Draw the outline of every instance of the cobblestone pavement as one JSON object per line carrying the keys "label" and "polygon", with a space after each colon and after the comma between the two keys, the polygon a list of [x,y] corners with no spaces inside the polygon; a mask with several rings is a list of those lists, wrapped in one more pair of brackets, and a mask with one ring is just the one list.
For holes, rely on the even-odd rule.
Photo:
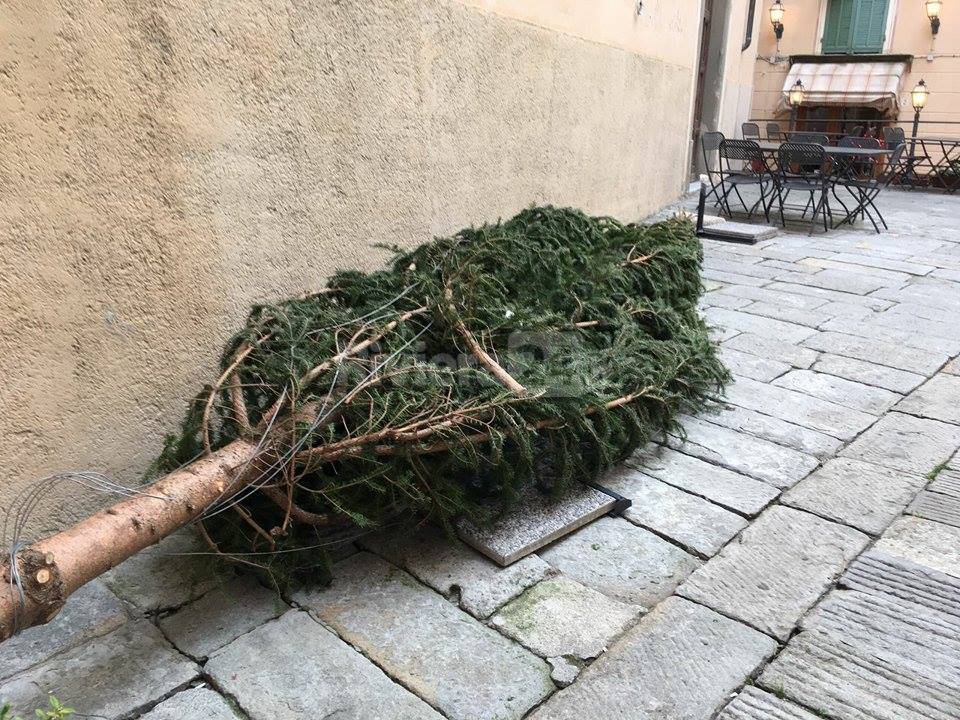
{"label": "cobblestone pavement", "polygon": [[0,693],[25,714],[50,690],[86,715],[109,718],[299,720],[306,718],[501,720],[519,719],[744,720],[955,720],[960,717],[960,461],[951,461],[960,444],[960,232],[960,198],[892,192],[883,203],[892,231],[879,235],[860,229],[810,236],[789,232],[756,247],[707,242],[703,306],[736,378],[722,412],[686,420],[687,439],[645,449],[606,482],[635,501],[624,517],[606,517],[504,570],[429,529],[413,538],[370,537],[343,555],[333,586],[281,599],[249,578],[218,575],[185,535],[172,538],[79,592],[55,622],[0,646]]}

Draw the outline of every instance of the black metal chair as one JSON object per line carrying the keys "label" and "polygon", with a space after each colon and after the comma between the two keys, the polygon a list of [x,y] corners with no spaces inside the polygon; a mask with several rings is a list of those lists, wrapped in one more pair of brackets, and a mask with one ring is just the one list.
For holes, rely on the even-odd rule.
{"label": "black metal chair", "polygon": [[[901,160],[906,150],[906,144],[901,144],[896,146],[884,167],[882,174],[876,177],[852,178],[837,177],[835,183],[844,187],[858,200],[858,206],[836,225],[836,228],[848,222],[852,224],[857,215],[864,215],[869,218],[877,233],[881,232],[876,221],[880,221],[885,229],[890,229],[876,204],[877,197],[899,177]],[[874,163],[875,169],[879,163]]]}
{"label": "black metal chair", "polygon": [[744,122],[741,127],[743,140],[754,140],[759,141],[761,138],[759,124],[752,122]]}
{"label": "black metal chair", "polygon": [[[838,187],[845,187],[855,199],[862,218],[866,216],[866,211],[862,206],[860,199],[861,192],[858,185],[863,181],[872,180],[877,176],[878,156],[874,154],[863,155],[839,155],[832,158],[832,170],[834,174],[834,180],[831,184],[831,190],[834,197],[844,209],[846,216],[840,224],[849,219],[851,215],[849,209],[837,192]],[[848,136],[840,139],[838,146],[843,148],[879,150],[881,146],[880,141],[874,138],[855,136]]]}
{"label": "black metal chair", "polygon": [[[917,155],[915,142],[909,150],[905,149],[901,154],[895,169],[897,173],[896,180],[898,184],[908,185],[912,188],[916,187],[916,175],[914,168],[922,162],[928,159],[925,154]],[[906,147],[906,140],[905,131],[900,127],[883,127],[884,141],[888,149],[893,150],[902,145]]]}
{"label": "black metal chair", "polygon": [[791,192],[808,193],[809,197],[806,207],[812,207],[810,230],[812,235],[818,216],[822,214],[825,231],[829,229],[828,217],[833,218],[827,197],[830,186],[830,174],[827,169],[827,156],[822,144],[789,142],[781,145],[778,152],[778,168],[775,186],[775,192],[780,211],[781,225],[786,226],[784,211],[785,201]]}
{"label": "black metal chair", "polygon": [[767,140],[775,142],[781,142],[783,138],[782,130],[778,122],[768,122],[766,126]]}
{"label": "black metal chair", "polygon": [[[769,221],[769,212],[772,201],[772,191],[768,202],[768,188],[773,182],[773,178],[768,168],[764,154],[757,141],[751,140],[742,140],[726,139],[720,145],[719,152],[721,167],[720,185],[721,189],[720,200],[729,218],[733,216],[729,201],[730,193],[735,194],[750,218],[759,204],[763,209],[765,218]],[[760,192],[760,198],[749,208],[739,189],[750,186],[757,187]]]}
{"label": "black metal chair", "polygon": [[719,149],[725,138],[721,132],[704,132],[701,136],[701,149],[704,167],[710,186],[710,190],[706,198],[713,196],[714,205],[721,205],[720,186],[720,179],[722,175],[722,169],[719,158]]}

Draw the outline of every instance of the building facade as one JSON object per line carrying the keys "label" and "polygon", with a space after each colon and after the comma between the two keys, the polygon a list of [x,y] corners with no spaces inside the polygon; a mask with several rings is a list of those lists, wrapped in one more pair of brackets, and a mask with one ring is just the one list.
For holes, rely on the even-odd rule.
{"label": "building facade", "polygon": [[791,114],[784,92],[799,79],[805,82],[806,95],[796,114],[799,129],[843,135],[863,126],[865,133],[880,136],[884,126],[901,126],[909,137],[915,116],[909,93],[923,79],[929,90],[929,99],[920,116],[919,136],[931,138],[960,136],[960,13],[955,3],[940,2],[940,23],[932,23],[928,16],[926,0],[782,0],[784,14],[782,39],[778,42],[769,14],[775,0],[763,0],[761,31],[755,71],[751,117],[760,124],[773,120],[788,124]]}

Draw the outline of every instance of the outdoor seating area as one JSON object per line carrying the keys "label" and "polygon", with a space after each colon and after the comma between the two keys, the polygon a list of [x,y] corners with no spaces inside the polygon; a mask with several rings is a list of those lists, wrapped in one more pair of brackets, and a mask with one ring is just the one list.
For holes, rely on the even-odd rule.
{"label": "outdoor seating area", "polygon": [[[735,214],[745,214],[748,220],[761,214],[768,223],[775,219],[785,228],[789,212],[808,224],[811,233],[821,225],[824,232],[867,220],[877,233],[889,227],[876,202],[881,193],[894,185],[916,186],[920,164],[902,137],[895,143],[886,143],[874,138],[855,135],[834,138],[822,133],[782,131],[778,123],[767,123],[765,139],[761,138],[758,123],[743,123],[741,138],[726,138],[721,132],[705,132],[701,138],[701,152],[709,189],[706,199],[731,220]],[[933,167],[934,160],[924,157],[925,167]]]}

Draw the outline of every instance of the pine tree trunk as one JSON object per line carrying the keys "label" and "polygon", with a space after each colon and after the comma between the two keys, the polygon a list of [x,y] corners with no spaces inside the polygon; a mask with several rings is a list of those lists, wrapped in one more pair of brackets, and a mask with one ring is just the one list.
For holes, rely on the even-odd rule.
{"label": "pine tree trunk", "polygon": [[0,563],[0,642],[7,639],[16,631],[47,622],[57,615],[68,597],[78,589],[138,552],[154,544],[200,516],[212,503],[236,493],[256,476],[253,472],[237,472],[255,455],[255,444],[244,440],[236,440],[218,451],[164,477],[135,496],[124,500],[57,534],[40,541],[17,554],[17,567],[25,597],[21,600],[20,590],[12,584],[9,560]]}

